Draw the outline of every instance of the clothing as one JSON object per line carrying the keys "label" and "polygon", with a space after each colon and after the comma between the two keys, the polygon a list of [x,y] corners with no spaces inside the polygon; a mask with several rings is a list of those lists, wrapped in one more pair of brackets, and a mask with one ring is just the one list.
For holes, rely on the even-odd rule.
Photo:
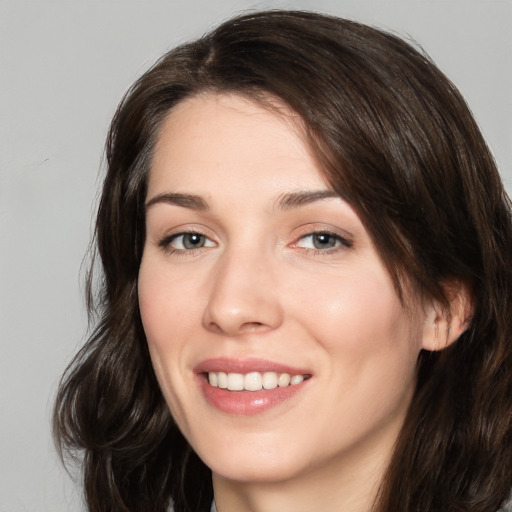
{"label": "clothing", "polygon": [[[509,498],[500,508],[497,512],[512,512],[512,492]],[[210,512],[217,512],[216,505],[215,507],[215,503],[213,500],[211,507]]]}
{"label": "clothing", "polygon": [[511,493],[508,500],[507,500],[497,512],[512,512],[512,493]]}

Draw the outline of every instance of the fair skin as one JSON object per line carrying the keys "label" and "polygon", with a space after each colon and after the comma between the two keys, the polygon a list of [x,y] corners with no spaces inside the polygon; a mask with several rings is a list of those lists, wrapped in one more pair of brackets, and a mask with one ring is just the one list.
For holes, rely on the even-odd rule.
{"label": "fair skin", "polygon": [[[198,455],[212,470],[218,512],[307,512],[312,510],[362,512],[370,509],[413,394],[417,356],[422,348],[433,349],[452,341],[463,326],[448,327],[435,307],[410,298],[406,309],[399,300],[392,281],[359,217],[346,201],[333,193],[301,134],[299,118],[273,99],[280,112],[235,95],[202,94],[178,103],[161,128],[150,172],[147,197],[146,239],[139,277],[139,298],[141,314],[156,375],[176,423]],[[247,374],[257,390],[236,390]],[[225,373],[234,391],[217,386]],[[267,373],[270,389],[261,389],[263,374]],[[284,375],[281,388],[275,381]]]}

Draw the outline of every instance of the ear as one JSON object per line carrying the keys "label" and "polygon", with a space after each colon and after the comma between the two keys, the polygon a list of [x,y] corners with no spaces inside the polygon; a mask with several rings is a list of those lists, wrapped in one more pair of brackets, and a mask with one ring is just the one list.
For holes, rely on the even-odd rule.
{"label": "ear", "polygon": [[454,280],[448,282],[443,285],[444,290],[449,302],[447,307],[437,301],[432,301],[424,306],[425,315],[425,319],[422,348],[428,351],[438,351],[447,347],[457,340],[462,333],[466,330],[470,323],[474,310],[474,302],[472,294],[469,288],[466,284]]}

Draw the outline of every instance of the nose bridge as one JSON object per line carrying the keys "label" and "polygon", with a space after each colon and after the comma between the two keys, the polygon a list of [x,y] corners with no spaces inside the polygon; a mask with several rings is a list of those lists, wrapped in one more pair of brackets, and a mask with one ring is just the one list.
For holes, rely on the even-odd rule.
{"label": "nose bridge", "polygon": [[232,247],[223,254],[212,271],[213,275],[209,298],[204,314],[204,324],[208,329],[230,335],[242,334],[246,332],[263,331],[278,327],[282,320],[282,313],[281,306],[275,286],[272,286],[274,269],[271,257],[265,253],[246,246],[246,247]]}

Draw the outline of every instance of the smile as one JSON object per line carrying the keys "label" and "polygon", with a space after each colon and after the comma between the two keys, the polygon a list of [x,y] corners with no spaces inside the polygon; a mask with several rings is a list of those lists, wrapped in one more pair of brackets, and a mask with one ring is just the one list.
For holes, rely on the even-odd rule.
{"label": "smile", "polygon": [[197,383],[202,395],[208,404],[217,410],[231,415],[242,416],[251,416],[263,413],[271,409],[281,406],[298,396],[302,396],[313,380],[313,373],[306,367],[294,367],[278,362],[254,358],[221,358],[206,359],[193,368]]}
{"label": "smile", "polygon": [[261,372],[253,371],[245,374],[237,373],[215,372],[208,372],[208,381],[211,386],[232,391],[253,391],[270,390],[279,387],[284,387],[293,386],[299,384],[309,377],[308,375],[291,375],[287,373],[267,372]]}

